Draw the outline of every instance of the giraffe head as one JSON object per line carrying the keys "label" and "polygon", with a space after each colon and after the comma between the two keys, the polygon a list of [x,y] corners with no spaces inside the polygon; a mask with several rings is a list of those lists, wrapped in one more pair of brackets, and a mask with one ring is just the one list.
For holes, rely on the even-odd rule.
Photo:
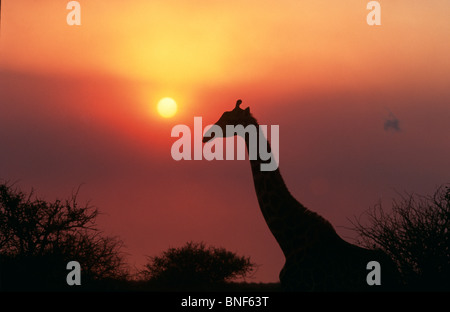
{"label": "giraffe head", "polygon": [[[237,125],[241,125],[245,127],[252,123],[253,118],[250,113],[250,108],[241,109],[240,106],[243,100],[237,100],[235,108],[233,110],[224,112],[217,122],[213,125],[221,128],[223,135],[227,136],[226,135],[226,126],[229,125],[235,126]],[[212,131],[213,127],[204,134],[203,139],[203,144],[215,138],[216,133]]]}

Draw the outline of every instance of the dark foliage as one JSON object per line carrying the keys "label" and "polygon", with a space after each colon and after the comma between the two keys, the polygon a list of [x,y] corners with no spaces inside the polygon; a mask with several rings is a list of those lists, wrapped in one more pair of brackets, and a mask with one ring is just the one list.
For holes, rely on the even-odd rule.
{"label": "dark foliage", "polygon": [[364,226],[359,219],[353,222],[355,229],[359,235],[359,243],[366,247],[373,248],[382,248],[397,264],[406,290],[450,290],[450,188],[446,185],[437,189],[432,196],[422,196],[411,194],[404,196],[398,201],[393,202],[391,212],[386,212],[380,203],[366,213],[370,226]]}
{"label": "dark foliage", "polygon": [[123,258],[120,250],[122,243],[117,238],[105,237],[96,229],[95,219],[98,214],[98,210],[86,204],[81,206],[77,202],[76,193],[69,200],[49,202],[36,198],[32,192],[28,195],[6,184],[0,184],[0,289],[7,290],[61,290],[68,287],[65,278],[68,272],[65,267],[69,261],[75,260],[81,264],[82,278],[82,284],[96,285],[101,281],[112,279],[124,279],[127,275]]}
{"label": "dark foliage", "polygon": [[216,286],[240,277],[245,278],[254,270],[255,266],[248,257],[240,257],[233,253],[222,248],[206,247],[204,243],[197,243],[189,242],[181,248],[171,248],[166,251],[160,256],[150,257],[143,273],[145,279],[162,287],[175,289],[198,288]]}

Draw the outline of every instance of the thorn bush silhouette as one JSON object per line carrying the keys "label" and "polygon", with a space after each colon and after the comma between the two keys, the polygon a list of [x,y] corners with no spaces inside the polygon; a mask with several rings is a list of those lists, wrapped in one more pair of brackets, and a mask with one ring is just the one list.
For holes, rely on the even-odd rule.
{"label": "thorn bush silhouette", "polygon": [[203,242],[199,243],[189,242],[182,247],[178,248],[171,248],[163,252],[161,256],[149,257],[149,263],[146,264],[143,273],[145,279],[163,288],[188,289],[216,286],[240,277],[244,278],[254,271],[255,266],[248,257],[241,257],[232,252],[228,251],[223,248],[207,247]]}
{"label": "thorn bush silhouette", "polygon": [[363,225],[360,219],[353,221],[354,229],[359,235],[358,243],[369,248],[380,248],[388,254],[396,262],[406,290],[450,290],[450,187],[445,185],[438,188],[433,195],[422,196],[413,194],[407,194],[398,201],[394,199],[390,213],[385,210],[380,203],[367,211],[365,215],[369,222],[368,226]]}
{"label": "thorn bush silhouette", "polygon": [[98,285],[99,281],[110,279],[123,279],[128,275],[121,252],[122,242],[116,238],[102,236],[96,227],[95,220],[98,214],[98,210],[88,205],[78,205],[76,192],[69,200],[48,202],[35,197],[32,192],[28,195],[6,184],[0,184],[0,289],[7,290],[61,290],[68,287],[66,280],[67,273],[66,266],[69,261],[75,260],[80,263],[82,272],[82,285]]}

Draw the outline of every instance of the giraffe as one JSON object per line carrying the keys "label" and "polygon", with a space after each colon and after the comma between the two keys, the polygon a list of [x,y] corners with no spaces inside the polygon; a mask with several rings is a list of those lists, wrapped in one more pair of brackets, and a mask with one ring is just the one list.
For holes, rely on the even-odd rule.
{"label": "giraffe", "polygon": [[[256,193],[261,212],[271,232],[275,238],[285,257],[285,263],[279,275],[280,282],[283,289],[287,291],[347,291],[390,290],[395,284],[396,268],[392,261],[382,252],[378,250],[370,250],[349,243],[341,238],[336,232],[331,223],[318,214],[305,207],[294,198],[288,189],[281,175],[279,167],[272,171],[261,171],[260,166],[263,161],[259,156],[255,159],[250,159],[251,169]],[[257,120],[251,115],[249,106],[245,109],[240,108],[242,101],[238,100],[235,107],[232,111],[226,111],[215,124],[222,129],[222,133],[226,134],[226,125],[259,126]],[[368,286],[367,277],[369,272],[367,266],[370,261],[376,261],[380,264],[381,272],[381,285]],[[204,134],[203,144],[214,139],[210,130]],[[249,136],[244,134],[245,143],[249,152]],[[268,148],[270,152],[270,146],[267,141]]]}

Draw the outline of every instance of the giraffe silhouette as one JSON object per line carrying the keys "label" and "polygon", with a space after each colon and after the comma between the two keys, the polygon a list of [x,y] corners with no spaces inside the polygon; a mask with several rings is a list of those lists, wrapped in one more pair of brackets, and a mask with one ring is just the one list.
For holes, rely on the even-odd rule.
{"label": "giraffe silhouette", "polygon": [[[348,243],[337,234],[331,223],[316,213],[306,208],[293,197],[286,186],[278,168],[272,171],[261,171],[260,165],[266,162],[259,157],[250,160],[256,194],[263,217],[285,256],[285,263],[279,275],[282,288],[287,291],[349,291],[388,290],[395,289],[397,272],[396,267],[389,257],[380,250],[370,250]],[[241,125],[245,127],[251,125],[259,127],[257,120],[251,115],[249,107],[245,109],[240,108],[242,101],[238,100],[235,107],[232,111],[225,111],[215,125],[220,127],[225,135],[227,125]],[[368,265],[371,261],[377,261],[380,265],[381,285],[369,285],[367,279],[370,272]],[[205,134],[203,138],[204,144],[213,139],[211,127]],[[243,136],[248,150],[251,143],[248,135]],[[265,141],[270,151],[270,146],[266,139],[257,137],[256,143]]]}

